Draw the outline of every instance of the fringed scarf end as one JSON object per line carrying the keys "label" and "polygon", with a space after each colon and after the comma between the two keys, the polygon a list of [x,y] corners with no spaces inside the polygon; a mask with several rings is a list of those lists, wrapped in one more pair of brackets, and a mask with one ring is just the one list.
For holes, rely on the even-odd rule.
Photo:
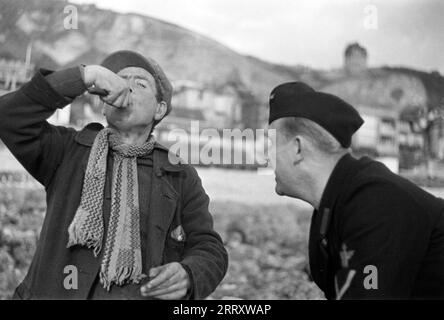
{"label": "fringed scarf end", "polygon": [[117,270],[114,276],[110,280],[107,273],[103,271],[100,272],[100,282],[107,291],[110,291],[110,289],[113,284],[120,286],[130,283],[139,284],[143,279],[147,277],[146,275],[142,273],[140,269],[136,267],[122,267]]}
{"label": "fringed scarf end", "polygon": [[93,253],[95,257],[99,257],[98,256],[101,250],[102,244],[102,239],[97,238],[90,234],[83,232],[85,231],[74,223],[69,226],[68,231],[69,236],[67,246],[65,247],[69,248],[76,245],[80,245],[85,246],[89,249],[93,248]]}

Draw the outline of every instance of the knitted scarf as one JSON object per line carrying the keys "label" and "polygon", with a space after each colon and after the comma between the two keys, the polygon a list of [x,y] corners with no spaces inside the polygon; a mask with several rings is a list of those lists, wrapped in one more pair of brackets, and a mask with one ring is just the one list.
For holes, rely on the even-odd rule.
{"label": "knitted scarf", "polygon": [[92,249],[95,257],[99,255],[103,242],[104,230],[103,214],[102,210],[106,175],[107,155],[110,147],[112,151],[114,160],[112,182],[112,194],[110,218],[106,234],[105,250],[101,261],[100,280],[105,289],[109,291],[112,284],[122,285],[128,282],[139,283],[146,275],[142,274],[142,263],[139,221],[139,209],[137,167],[137,157],[149,154],[153,149],[155,141],[152,135],[142,146],[123,144],[114,129],[105,128],[99,132],[94,141],[89,157],[82,190],[80,203],[73,220],[68,228],[69,238],[67,246],[82,245]]}

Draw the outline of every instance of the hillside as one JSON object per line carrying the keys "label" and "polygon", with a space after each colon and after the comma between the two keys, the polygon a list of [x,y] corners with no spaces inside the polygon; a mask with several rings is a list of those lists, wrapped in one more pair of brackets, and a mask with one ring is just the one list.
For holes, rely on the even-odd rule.
{"label": "hillside", "polygon": [[[123,14],[98,8],[94,5],[76,5],[78,12],[78,30],[66,30],[63,23],[67,15],[63,9],[71,3],[65,0],[0,0],[0,57],[14,58],[24,60],[28,44],[32,43],[32,62],[38,67],[53,69],[84,63],[99,63],[107,54],[120,49],[130,49],[152,57],[158,61],[172,80],[189,80],[199,82],[208,87],[219,88],[229,84],[253,95],[254,107],[260,108],[262,116],[266,116],[266,109],[269,93],[274,86],[283,82],[297,80],[306,82],[316,88],[322,88],[345,77],[342,69],[326,71],[315,70],[302,66],[291,66],[275,64],[250,56],[243,55],[212,39],[174,24],[150,17],[137,14]],[[442,104],[442,90],[444,78],[440,74],[422,72],[408,68],[383,68],[385,74],[407,74],[420,80],[426,88],[429,107]],[[375,73],[381,73],[378,68],[366,74],[370,77]],[[338,66],[340,63],[340,53],[338,53]]]}
{"label": "hillside", "polygon": [[98,63],[106,55],[116,50],[123,49],[136,50],[157,60],[164,68],[169,77],[174,80],[185,79],[200,82],[210,86],[219,86],[234,82],[252,91],[261,103],[266,103],[270,90],[279,83],[296,78],[308,76],[307,69],[282,66],[269,63],[256,58],[242,55],[207,37],[173,24],[149,17],[136,14],[122,14],[106,10],[99,9],[93,5],[76,5],[79,17],[77,30],[65,30],[63,26],[64,14],[63,9],[70,2],[54,0],[0,0],[1,17],[0,22],[0,55],[24,59],[27,45],[32,41],[32,60],[38,67],[57,68],[82,63]]}

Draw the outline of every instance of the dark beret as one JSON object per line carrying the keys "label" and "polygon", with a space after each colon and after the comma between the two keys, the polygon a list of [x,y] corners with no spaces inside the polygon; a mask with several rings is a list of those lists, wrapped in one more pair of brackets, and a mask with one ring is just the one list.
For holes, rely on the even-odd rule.
{"label": "dark beret", "polygon": [[159,90],[161,99],[166,102],[167,106],[166,116],[171,110],[171,101],[173,89],[171,84],[164,72],[156,61],[148,57],[145,57],[138,53],[126,50],[122,50],[113,53],[106,57],[101,64],[104,67],[116,73],[127,67],[138,67],[146,70],[152,75],[156,82],[157,90]]}
{"label": "dark beret", "polygon": [[292,82],[282,84],[273,89],[270,95],[270,100],[269,125],[275,120],[284,117],[297,117],[309,119],[322,127],[330,133],[343,147],[348,148],[351,144],[352,135],[361,127],[364,122],[358,112],[351,105],[334,95],[316,91],[309,86],[301,82]]}

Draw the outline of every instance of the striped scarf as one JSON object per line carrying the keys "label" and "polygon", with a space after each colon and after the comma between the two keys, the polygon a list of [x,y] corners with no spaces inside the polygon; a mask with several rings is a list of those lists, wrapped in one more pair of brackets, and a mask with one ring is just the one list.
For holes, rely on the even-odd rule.
{"label": "striped scarf", "polygon": [[115,130],[109,128],[105,128],[98,133],[94,141],[89,158],[83,185],[80,203],[73,220],[68,228],[69,238],[67,246],[82,245],[92,249],[95,257],[99,255],[102,246],[104,233],[103,210],[103,202],[108,149],[113,150],[114,163],[113,168],[111,209],[109,223],[106,234],[105,250],[101,261],[100,280],[105,289],[109,291],[112,284],[122,285],[129,282],[138,283],[147,275],[142,274],[142,263],[139,221],[139,209],[137,167],[137,157],[151,153],[155,143],[153,135],[141,146],[123,144]]}

